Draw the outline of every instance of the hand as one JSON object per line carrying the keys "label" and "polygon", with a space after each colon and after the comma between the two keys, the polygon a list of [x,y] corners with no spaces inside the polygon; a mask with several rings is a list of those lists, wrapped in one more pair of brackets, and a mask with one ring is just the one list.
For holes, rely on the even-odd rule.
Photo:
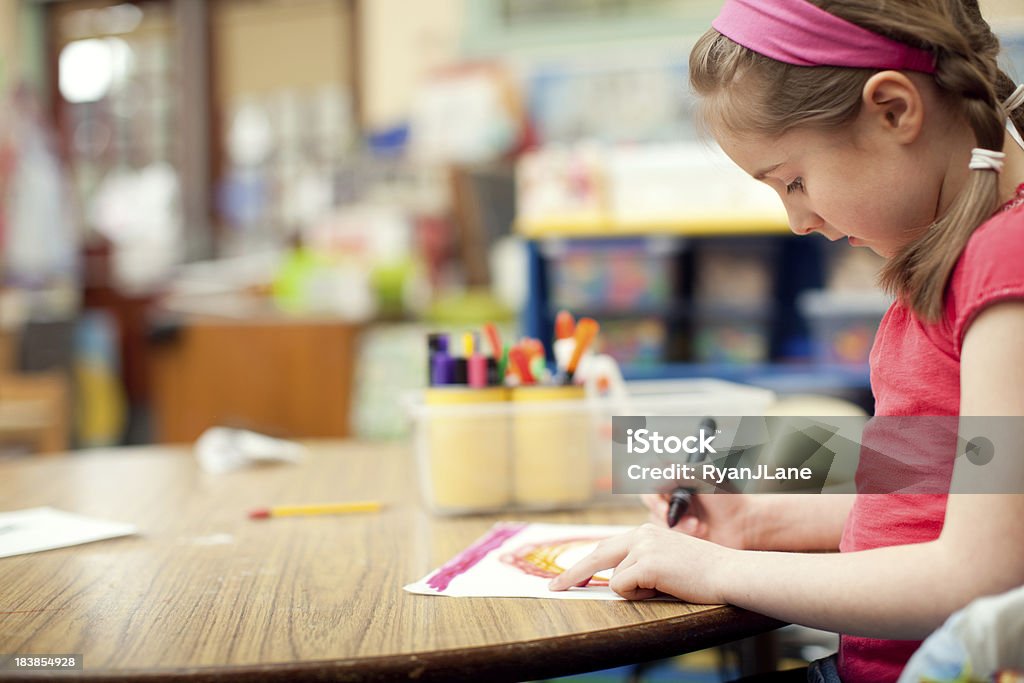
{"label": "hand", "polygon": [[[751,523],[756,517],[754,512],[755,496],[740,494],[694,494],[687,513],[672,530],[710,541],[723,546],[739,549],[751,549],[754,545],[748,535]],[[669,494],[643,494],[641,499],[649,511],[649,519],[651,523],[663,529],[667,529],[666,516],[668,508]]]}
{"label": "hand", "polygon": [[724,600],[717,579],[721,574],[720,568],[732,551],[719,545],[657,527],[652,524],[646,524],[634,530],[606,539],[598,544],[594,551],[551,581],[548,587],[555,592],[583,584],[601,570],[615,568],[609,584],[612,590],[628,600],[642,600],[664,593],[698,604],[722,604]]}

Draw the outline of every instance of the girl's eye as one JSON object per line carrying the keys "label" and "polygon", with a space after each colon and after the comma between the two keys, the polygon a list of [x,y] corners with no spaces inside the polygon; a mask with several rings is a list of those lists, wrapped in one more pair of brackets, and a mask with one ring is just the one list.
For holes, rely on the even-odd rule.
{"label": "girl's eye", "polygon": [[788,195],[796,191],[802,191],[804,188],[804,183],[802,177],[798,177],[793,181],[786,185],[786,191]]}

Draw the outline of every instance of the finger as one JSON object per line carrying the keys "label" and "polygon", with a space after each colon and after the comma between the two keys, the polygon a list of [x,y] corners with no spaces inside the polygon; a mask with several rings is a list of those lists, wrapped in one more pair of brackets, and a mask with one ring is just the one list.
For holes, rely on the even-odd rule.
{"label": "finger", "polygon": [[668,506],[665,498],[656,494],[641,494],[641,500],[647,508],[653,512],[661,512],[663,516]]}
{"label": "finger", "polygon": [[627,533],[604,540],[588,555],[554,579],[549,584],[549,589],[553,591],[565,590],[573,586],[577,586],[593,577],[597,572],[617,566],[627,554],[631,539],[631,534]]}
{"label": "finger", "polygon": [[649,599],[657,595],[658,591],[646,585],[649,581],[639,564],[635,562],[629,566],[616,572],[609,583],[609,587],[616,593],[628,600],[640,600]]}
{"label": "finger", "polygon": [[679,531],[688,535],[695,535],[698,529],[700,521],[698,517],[690,515],[686,517],[674,528]]}
{"label": "finger", "polygon": [[634,565],[636,561],[632,554],[628,554],[613,570],[612,576],[614,577],[615,574],[624,570]]}

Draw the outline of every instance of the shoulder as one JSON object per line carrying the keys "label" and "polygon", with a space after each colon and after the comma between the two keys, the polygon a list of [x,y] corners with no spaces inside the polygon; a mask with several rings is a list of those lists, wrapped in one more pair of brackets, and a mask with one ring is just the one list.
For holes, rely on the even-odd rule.
{"label": "shoulder", "polygon": [[[976,229],[969,239],[958,265],[958,270],[965,266],[982,265],[989,267],[1008,261],[1010,257],[1024,255],[1024,204],[995,214]],[[1020,264],[1016,263],[1016,269],[1020,271]]]}
{"label": "shoulder", "polygon": [[985,308],[1000,301],[1024,299],[1024,206],[1018,206],[1013,209],[997,213],[976,229],[970,238],[952,274],[947,297],[947,316],[953,327],[955,345],[958,350],[968,327]]}

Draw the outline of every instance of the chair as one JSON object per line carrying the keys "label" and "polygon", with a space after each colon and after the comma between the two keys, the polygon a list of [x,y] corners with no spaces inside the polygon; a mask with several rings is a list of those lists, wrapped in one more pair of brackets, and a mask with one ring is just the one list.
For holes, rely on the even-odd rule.
{"label": "chair", "polygon": [[62,373],[54,372],[20,374],[13,371],[13,353],[14,343],[12,334],[0,331],[0,449],[7,446],[27,449],[29,453],[48,454],[66,452],[68,448],[69,418],[69,395],[68,382]]}

